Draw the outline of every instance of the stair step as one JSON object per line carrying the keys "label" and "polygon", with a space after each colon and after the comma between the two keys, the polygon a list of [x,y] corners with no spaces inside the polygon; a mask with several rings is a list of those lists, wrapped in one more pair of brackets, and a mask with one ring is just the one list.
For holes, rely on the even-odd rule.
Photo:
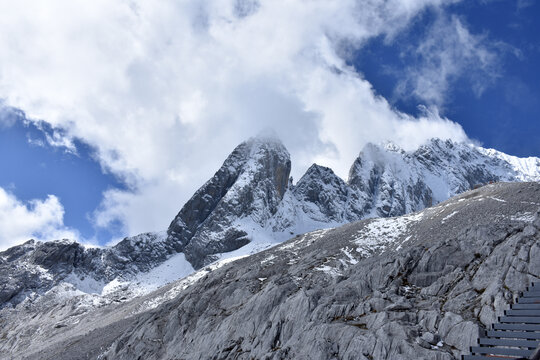
{"label": "stair step", "polygon": [[538,298],[518,298],[517,303],[522,304],[540,304],[540,298],[536,297]]}
{"label": "stair step", "polygon": [[511,305],[511,308],[517,310],[525,309],[528,310],[540,310],[540,303],[534,304],[529,304],[525,303],[525,304],[516,303]]}
{"label": "stair step", "polygon": [[528,309],[514,309],[510,310],[506,310],[504,315],[513,316],[534,316],[532,317],[540,316],[540,310]]}
{"label": "stair step", "polygon": [[503,316],[498,317],[498,323],[492,325],[492,330],[488,330],[485,337],[477,339],[479,346],[474,346],[470,348],[471,354],[461,356],[461,360],[486,360],[495,358],[508,359],[513,359],[519,357],[527,358],[533,354],[540,345],[540,281],[530,283],[532,284],[524,292],[520,292],[515,304],[511,305],[510,309],[505,311]]}
{"label": "stair step", "polygon": [[534,350],[531,350],[508,348],[486,347],[484,346],[476,346],[471,348],[471,353],[477,354],[500,355],[508,355],[522,357],[527,357],[533,354]]}
{"label": "stair step", "polygon": [[540,341],[540,332],[520,331],[506,331],[488,330],[487,332],[487,336],[489,337],[510,338],[533,339],[539,339]]}
{"label": "stair step", "polygon": [[533,291],[524,291],[521,295],[521,297],[529,298],[532,297],[540,297],[540,290],[537,290]]}
{"label": "stair step", "polygon": [[515,323],[534,324],[540,324],[540,318],[538,317],[522,316],[503,316],[499,317],[499,322],[504,323]]}
{"label": "stair step", "polygon": [[540,331],[540,324],[520,324],[506,323],[502,324],[500,323],[496,323],[498,324],[493,324],[493,329],[496,330],[507,330],[526,331]]}
{"label": "stair step", "polygon": [[529,348],[536,349],[540,343],[540,341],[530,340],[513,340],[493,338],[479,338],[479,345],[505,346],[518,347],[525,347]]}

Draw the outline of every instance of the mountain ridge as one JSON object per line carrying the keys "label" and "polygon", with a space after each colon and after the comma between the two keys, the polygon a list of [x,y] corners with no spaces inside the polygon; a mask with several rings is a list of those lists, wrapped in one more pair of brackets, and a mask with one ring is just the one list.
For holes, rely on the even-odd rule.
{"label": "mountain ridge", "polygon": [[[367,144],[353,164],[347,182],[338,177],[331,169],[313,164],[294,186],[289,178],[291,166],[289,153],[280,141],[273,138],[264,137],[251,139],[239,145],[225,161],[222,167],[189,200],[171,223],[167,233],[148,233],[126,238],[112,247],[91,249],[72,242],[28,242],[0,253],[0,279],[5,285],[0,292],[0,307],[12,307],[28,299],[34,299],[65,283],[88,294],[114,293],[116,289],[128,288],[128,297],[140,294],[140,277],[152,271],[167,274],[162,280],[155,274],[155,284],[147,287],[154,290],[176,276],[182,276],[237,251],[243,254],[249,254],[274,245],[297,235],[324,228],[331,228],[365,218],[397,216],[420,210],[445,200],[478,184],[493,181],[507,181],[540,180],[540,158],[519,159],[493,150],[435,139],[415,150],[407,152],[393,144],[381,146]],[[167,266],[179,270],[167,272]]]}

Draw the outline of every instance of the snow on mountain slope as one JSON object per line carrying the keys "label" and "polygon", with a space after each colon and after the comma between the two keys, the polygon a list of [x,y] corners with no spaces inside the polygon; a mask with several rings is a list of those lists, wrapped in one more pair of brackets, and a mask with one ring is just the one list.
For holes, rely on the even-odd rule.
{"label": "snow on mountain slope", "polygon": [[147,233],[125,239],[113,247],[101,248],[87,248],[75,242],[65,240],[43,243],[31,241],[0,253],[0,280],[4,285],[0,291],[0,308],[34,300],[47,293],[85,294],[95,300],[95,296],[102,297],[98,302],[120,301],[146,293],[217,260],[252,254],[298,235],[321,229],[327,229],[365,218],[391,217],[422,210],[482,183],[493,181],[540,181],[540,158],[522,159],[472,145],[434,139],[414,151],[407,152],[392,144],[365,146],[353,164],[346,182],[334,174],[331,169],[314,164],[295,185],[289,178],[291,165],[288,152],[279,140],[271,138],[253,138],[239,145],[210,180],[204,184],[182,208],[165,233]]}
{"label": "snow on mountain slope", "polygon": [[0,253],[0,282],[3,286],[0,290],[0,308],[7,306],[14,306],[26,300],[31,301],[51,290],[58,291],[65,287],[69,293],[74,289],[80,295],[84,294],[105,295],[121,290],[133,295],[149,291],[186,275],[193,271],[191,264],[185,260],[184,254],[176,252],[167,241],[167,237],[164,233],[147,233],[124,239],[114,246],[102,248],[90,248],[69,240],[61,240],[46,242],[29,241]]}
{"label": "snow on mountain slope", "polygon": [[540,181],[540,159],[536,157],[519,158],[519,157],[508,155],[494,149],[487,149],[480,147],[475,147],[479,152],[491,158],[496,158],[508,163],[511,167],[517,179],[521,181]]}
{"label": "snow on mountain slope", "polygon": [[[39,314],[26,309],[0,313],[0,352],[9,353],[13,358],[68,359],[80,358],[103,359],[210,359],[366,359],[380,360],[413,359],[452,360],[461,358],[477,342],[478,333],[490,328],[505,311],[518,293],[540,279],[540,267],[537,260],[540,250],[540,183],[498,183],[467,192],[428,209],[401,217],[370,219],[352,223],[333,229],[319,230],[299,236],[272,248],[222,266],[226,261],[221,261],[147,295],[122,303],[88,309],[86,313],[70,314],[70,306],[47,308]],[[235,251],[245,251],[251,244]]]}
{"label": "snow on mountain slope", "polygon": [[288,230],[290,234],[304,232],[319,228],[326,228],[365,218],[397,216],[424,209],[472,188],[476,185],[500,181],[540,181],[540,158],[521,159],[468,144],[433,139],[416,150],[408,152],[391,143],[383,145],[367,144],[351,167],[347,183],[338,178],[331,170],[317,165],[312,166],[294,187],[289,187],[294,199],[290,200],[286,194],[280,208],[276,214],[272,232]]}

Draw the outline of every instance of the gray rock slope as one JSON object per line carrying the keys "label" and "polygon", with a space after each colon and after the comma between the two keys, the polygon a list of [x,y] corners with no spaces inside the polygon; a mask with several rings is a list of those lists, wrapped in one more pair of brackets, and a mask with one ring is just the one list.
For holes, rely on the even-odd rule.
{"label": "gray rock slope", "polygon": [[[206,268],[188,278],[132,301],[90,309],[86,314],[69,314],[69,303],[36,309],[20,307],[0,311],[0,351],[14,359],[388,359],[458,359],[477,338],[479,330],[492,324],[518,293],[532,281],[539,281],[540,275],[540,183],[498,183],[465,193],[425,210],[400,217],[363,220],[332,229],[315,231],[295,238],[262,252],[210,270]],[[64,317],[74,320],[61,327],[54,326]]]}

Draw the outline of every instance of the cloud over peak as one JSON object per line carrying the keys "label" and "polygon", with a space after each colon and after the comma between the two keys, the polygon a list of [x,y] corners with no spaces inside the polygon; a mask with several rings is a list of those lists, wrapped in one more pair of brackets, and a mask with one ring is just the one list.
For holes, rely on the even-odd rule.
{"label": "cloud over peak", "polygon": [[[370,84],[345,63],[348,49],[360,49],[371,38],[381,36],[391,39],[427,8],[442,7],[455,1],[434,0],[342,1],[338,2],[322,1],[257,2],[253,0],[201,1],[70,1],[53,0],[41,5],[25,0],[12,3],[3,2],[0,20],[0,95],[10,105],[24,110],[30,118],[42,120],[59,129],[67,145],[74,136],[91,145],[104,169],[124,179],[130,190],[108,190],[95,216],[98,227],[121,219],[128,234],[164,228],[182,204],[215,170],[235,145],[266,128],[273,128],[291,152],[296,179],[314,161],[334,168],[338,174],[345,176],[352,161],[365,143],[389,140],[407,148],[414,147],[432,137],[467,139],[461,127],[431,111],[417,118],[395,111],[384,98],[375,95]],[[149,207],[153,209],[152,216],[143,216]],[[55,138],[56,145],[62,145],[62,138]]]}
{"label": "cloud over peak", "polygon": [[494,83],[501,75],[502,68],[501,59],[508,54],[519,57],[520,54],[518,50],[503,42],[491,40],[487,33],[475,34],[470,31],[466,23],[459,17],[455,15],[450,15],[442,11],[436,11],[434,20],[429,25],[426,34],[416,46],[409,45],[402,55],[411,61],[404,71],[400,68],[399,82],[396,90],[400,97],[412,96],[429,104],[436,105],[440,107],[446,105],[451,87],[459,80],[465,80],[477,97],[481,96],[485,89]]}

